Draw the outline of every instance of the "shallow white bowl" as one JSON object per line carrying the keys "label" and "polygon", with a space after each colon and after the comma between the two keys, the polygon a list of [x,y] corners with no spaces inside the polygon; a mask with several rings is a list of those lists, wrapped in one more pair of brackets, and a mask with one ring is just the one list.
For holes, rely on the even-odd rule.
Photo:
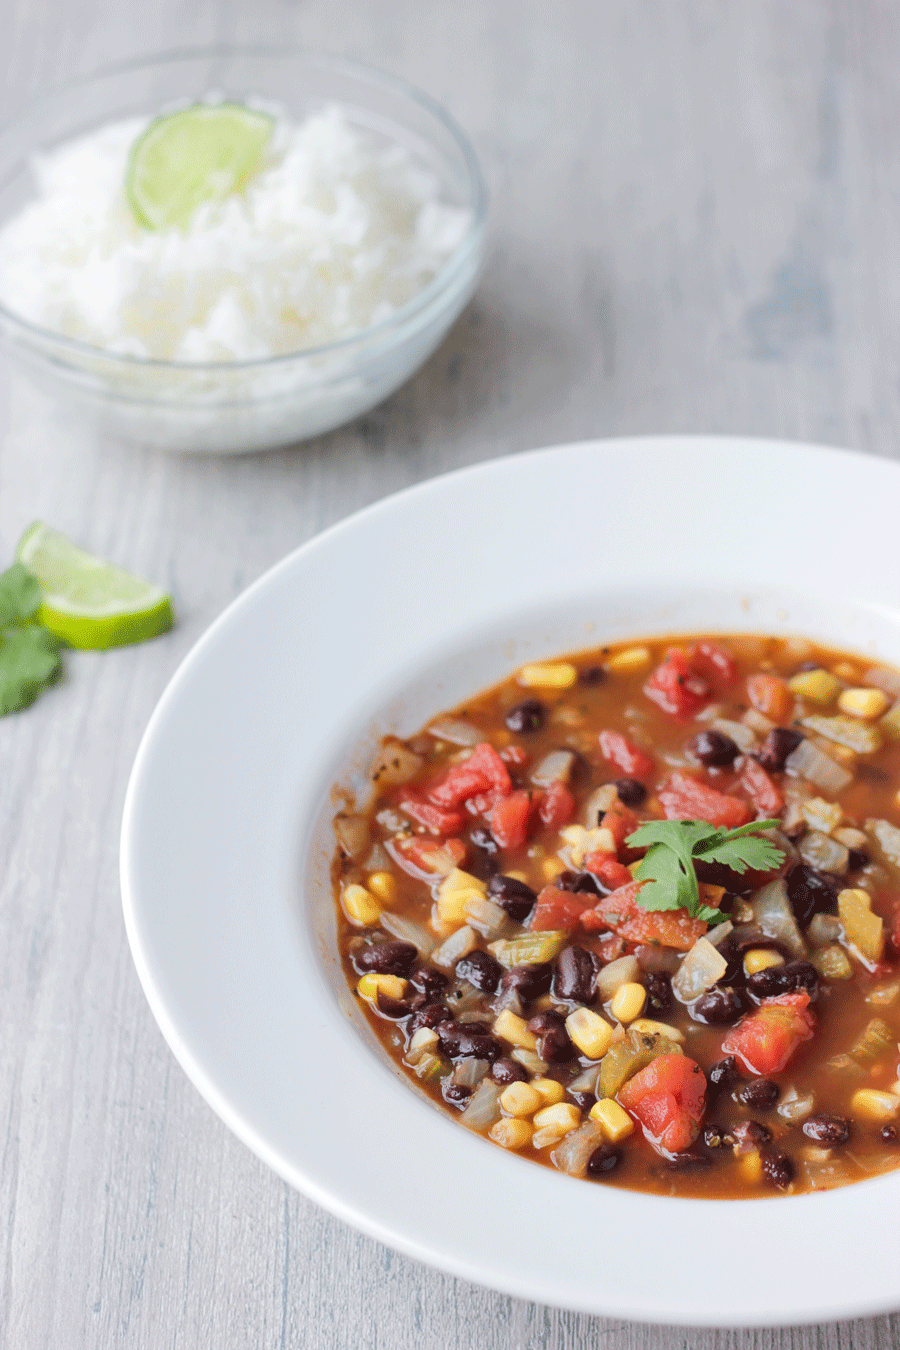
{"label": "shallow white bowl", "polygon": [[238,100],[262,96],[299,121],[330,103],[340,104],[350,122],[391,143],[401,144],[434,175],[444,200],[471,212],[471,225],[463,240],[432,281],[395,313],[367,329],[321,347],[267,359],[217,363],[169,362],[114,354],[36,326],[0,305],[0,343],[31,381],[84,420],[123,439],[169,451],[229,454],[267,450],[328,431],[372,408],[405,382],[434,351],[475,291],[484,254],[486,194],[474,150],[454,120],[427,94],[363,64],[289,48],[215,48],[170,53],[115,66],[44,95],[0,129],[0,222],[16,214],[34,194],[29,162],[33,155],[109,123],[207,97],[212,92]]}
{"label": "shallow white bowl", "polygon": [[336,959],[330,885],[332,784],[361,785],[360,771],[382,733],[412,733],[425,719],[532,659],[624,637],[703,629],[801,633],[900,664],[900,586],[894,545],[900,474],[893,464],[833,450],[751,440],[675,437],[587,443],[499,460],[446,476],[387,499],[325,532],[269,572],[216,622],[175,676],[148,726],[129,787],[122,834],[122,881],[127,928],[140,978],[164,1034],[187,1074],[231,1129],[282,1177],[337,1215],[396,1248],[453,1273],[524,1298],[610,1316],[691,1324],[781,1324],[866,1314],[900,1307],[900,1268],[893,1234],[900,1200],[900,1172],[824,1194],[745,1201],[699,1201],[655,1197],[576,1181],[509,1154],[462,1128],[401,1079],[353,1006]]}

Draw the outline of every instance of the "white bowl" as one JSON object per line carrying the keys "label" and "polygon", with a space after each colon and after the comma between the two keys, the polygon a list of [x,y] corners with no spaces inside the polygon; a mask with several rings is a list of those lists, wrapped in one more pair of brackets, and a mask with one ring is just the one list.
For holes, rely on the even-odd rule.
{"label": "white bowl", "polygon": [[837,451],[759,441],[679,437],[588,443],[490,462],[410,489],[340,523],[289,557],[242,596],[208,632],[175,676],[148,727],[129,786],[122,836],[122,881],[127,928],[140,978],[161,1028],[186,1072],[231,1129],[285,1179],[337,1215],[377,1238],[442,1269],[517,1296],[598,1314],[667,1323],[773,1325],[874,1313],[900,1307],[900,1268],[892,1235],[900,1199],[900,1172],[823,1194],[735,1201],[669,1199],[572,1180],[472,1135],[401,1079],[356,1010],[337,961],[330,885],[332,784],[358,786],[369,755],[385,731],[407,732],[528,660],[625,637],[702,629],[802,633],[900,665],[900,587],[894,545],[900,474],[893,464]]}
{"label": "white bowl", "polygon": [[113,354],[37,327],[0,305],[0,336],[4,347],[30,379],[81,417],[121,438],[175,452],[202,451],[222,454],[264,450],[326,432],[373,408],[409,378],[434,351],[475,291],[484,254],[486,195],[477,160],[467,138],[446,111],[419,90],[361,64],[287,48],[212,49],[172,53],[114,67],[64,87],[33,103],[0,131],[0,221],[13,216],[33,195],[29,162],[33,154],[127,116],[150,115],[177,102],[201,100],[212,91],[237,100],[262,95],[299,121],[328,103],[340,103],[350,121],[406,148],[435,175],[444,201],[471,211],[471,228],[441,270],[421,292],[386,319],[361,332],[322,347],[262,360],[215,363],[167,362]]}

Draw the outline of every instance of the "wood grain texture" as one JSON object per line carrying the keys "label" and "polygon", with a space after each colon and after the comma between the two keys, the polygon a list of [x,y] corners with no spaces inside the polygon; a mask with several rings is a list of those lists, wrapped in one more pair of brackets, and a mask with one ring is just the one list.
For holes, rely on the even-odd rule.
{"label": "wood grain texture", "polygon": [[[203,41],[296,42],[361,57],[421,84],[451,108],[478,145],[493,192],[493,252],[478,298],[429,365],[389,402],[352,426],[300,448],[232,462],[168,459],[98,441],[0,369],[0,557],[8,557],[23,526],[37,515],[173,589],[182,619],[174,634],[138,650],[68,657],[66,680],[25,715],[0,722],[0,1344],[8,1350],[348,1350],[670,1350],[886,1350],[900,1341],[897,1317],[777,1332],[676,1330],[610,1322],[521,1303],[433,1272],[355,1233],[288,1189],[232,1138],[191,1087],[163,1044],[138,985],[123,933],[117,875],[118,828],[129,768],[152,707],[180,658],[227,603],[272,563],[327,524],[388,492],[447,469],[537,444],[642,431],[729,431],[829,441],[896,457],[900,409],[900,265],[898,261],[900,24],[889,0],[670,0],[555,0],[219,0],[186,6],[173,0],[0,0],[5,39],[1,104],[7,112],[47,85],[115,59]],[[740,1279],[740,1223],[717,1239],[713,1281]],[[621,1259],[658,1259],[651,1233],[646,1252]]]}

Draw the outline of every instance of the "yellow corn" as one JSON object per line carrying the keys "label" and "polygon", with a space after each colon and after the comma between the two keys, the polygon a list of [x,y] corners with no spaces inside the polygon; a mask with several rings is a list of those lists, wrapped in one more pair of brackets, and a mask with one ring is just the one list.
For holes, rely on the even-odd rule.
{"label": "yellow corn", "polygon": [[633,1022],[642,1012],[646,999],[646,991],[643,985],[636,982],[629,982],[620,986],[610,1003],[610,1014],[622,1023]]}
{"label": "yellow corn", "polygon": [[856,1091],[851,1100],[851,1113],[873,1121],[886,1121],[895,1118],[900,1110],[900,1097],[891,1091],[887,1092],[870,1088],[863,1088]]}
{"label": "yellow corn", "polygon": [[744,1181],[748,1184],[759,1184],[763,1178],[762,1158],[759,1152],[754,1150],[740,1156],[738,1162]]}
{"label": "yellow corn", "polygon": [[538,1111],[534,1117],[534,1127],[539,1130],[556,1129],[562,1135],[577,1127],[581,1120],[581,1113],[573,1104],[564,1102],[545,1107]]}
{"label": "yellow corn", "polygon": [[436,916],[439,926],[446,930],[448,926],[458,926],[466,921],[466,906],[469,901],[483,899],[486,894],[486,884],[476,877],[458,868],[454,868],[444,879],[438,888],[436,906]]}
{"label": "yellow corn", "polygon": [[347,917],[352,923],[358,926],[369,926],[378,922],[381,914],[381,909],[375,897],[363,886],[355,883],[344,887],[341,898],[342,906]]}
{"label": "yellow corn", "polygon": [[783,957],[774,950],[760,948],[748,950],[744,955],[743,964],[745,974],[751,975],[770,968],[784,964]]}
{"label": "yellow corn", "polygon": [[824,706],[832,703],[841,690],[840,683],[831,673],[819,667],[810,671],[804,671],[797,674],[788,681],[788,687],[794,694]]}
{"label": "yellow corn", "polygon": [[528,882],[528,877],[525,872],[518,870],[509,870],[504,874],[507,876],[527,884]]}
{"label": "yellow corn", "polygon": [[578,674],[576,667],[568,662],[556,662],[554,663],[533,663],[523,666],[516,677],[519,685],[531,688],[566,689],[575,684]]}
{"label": "yellow corn", "polygon": [[555,1080],[547,1078],[534,1078],[528,1086],[540,1094],[543,1105],[553,1105],[564,1100],[565,1092],[561,1084]]}
{"label": "yellow corn", "polygon": [[620,672],[639,669],[648,664],[651,658],[650,650],[644,646],[635,646],[621,651],[610,657],[606,663],[607,669],[614,672]]}
{"label": "yellow corn", "polygon": [[490,1129],[488,1133],[490,1138],[495,1142],[508,1149],[519,1149],[528,1144],[532,1138],[532,1126],[525,1120],[518,1118],[505,1118],[496,1122]]}
{"label": "yellow corn", "polygon": [[680,1029],[652,1019],[641,1018],[632,1022],[630,1029],[644,1035],[662,1035],[675,1042],[683,1042],[685,1038]]}
{"label": "yellow corn", "polygon": [[531,1116],[544,1105],[543,1096],[529,1084],[522,1082],[514,1082],[505,1089],[499,1099],[499,1104],[504,1111],[511,1116]]}
{"label": "yellow corn", "polygon": [[885,941],[884,925],[882,918],[872,912],[872,897],[860,888],[846,888],[838,893],[838,913],[844,928],[846,939],[866,961],[877,962],[882,957]]}
{"label": "yellow corn", "polygon": [[566,1029],[570,1038],[578,1050],[588,1058],[595,1060],[602,1058],[611,1044],[613,1033],[613,1027],[596,1013],[583,1006],[571,1013],[566,1019]]}
{"label": "yellow corn", "polygon": [[380,871],[369,874],[367,878],[367,888],[380,899],[389,902],[396,898],[397,886],[395,877],[390,872]]}
{"label": "yellow corn", "polygon": [[557,858],[545,859],[541,865],[541,870],[544,877],[547,881],[551,882],[557,878],[563,871],[567,870],[565,864]]}
{"label": "yellow corn", "polygon": [[842,712],[864,720],[872,720],[882,716],[890,705],[890,698],[881,690],[876,688],[858,687],[843,690],[838,698],[838,707]]}
{"label": "yellow corn", "polygon": [[358,981],[357,990],[361,997],[372,1003],[377,1004],[378,993],[383,993],[386,997],[396,1000],[402,999],[408,987],[408,982],[404,979],[394,975],[369,972]]}
{"label": "yellow corn", "polygon": [[900,1080],[893,1083],[889,1089],[890,1093],[896,1095],[900,1098]]}
{"label": "yellow corn", "polygon": [[627,1112],[613,1098],[603,1098],[595,1103],[590,1112],[590,1118],[599,1124],[605,1138],[610,1142],[616,1143],[629,1136],[634,1130],[634,1122]]}
{"label": "yellow corn", "polygon": [[536,1038],[528,1029],[524,1020],[506,1009],[499,1014],[493,1025],[493,1033],[500,1038],[515,1046],[531,1051],[535,1051],[537,1043]]}

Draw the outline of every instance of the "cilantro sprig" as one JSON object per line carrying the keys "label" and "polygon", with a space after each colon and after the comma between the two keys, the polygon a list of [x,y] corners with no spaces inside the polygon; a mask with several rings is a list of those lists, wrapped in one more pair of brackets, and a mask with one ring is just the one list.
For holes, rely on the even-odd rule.
{"label": "cilantro sprig", "polygon": [[648,911],[686,909],[691,916],[715,925],[728,917],[716,908],[702,904],[695,867],[697,861],[722,863],[740,875],[750,869],[764,871],[777,868],[783,860],[783,852],[761,833],[780,825],[777,820],[756,821],[728,831],[702,821],[654,821],[643,822],[625,841],[629,847],[647,847],[648,851],[635,870],[635,878],[646,883],[638,893],[637,902]]}
{"label": "cilantro sprig", "polygon": [[57,678],[61,668],[60,641],[37,621],[36,616],[41,603],[41,592],[37,581],[24,565],[18,562],[0,575],[0,716],[21,710],[33,703],[43,689]]}

